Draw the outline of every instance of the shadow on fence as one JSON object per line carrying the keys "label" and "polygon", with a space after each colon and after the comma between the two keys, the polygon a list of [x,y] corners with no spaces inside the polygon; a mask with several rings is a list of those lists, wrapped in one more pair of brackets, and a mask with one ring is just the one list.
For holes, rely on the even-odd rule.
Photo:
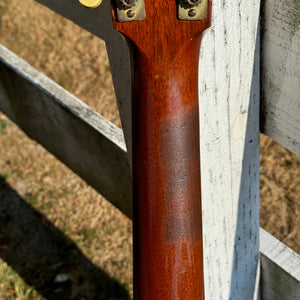
{"label": "shadow on fence", "polygon": [[[247,112],[247,117],[246,134],[244,140],[244,144],[243,161],[241,173],[236,229],[231,278],[230,300],[239,300],[242,293],[245,299],[257,299],[258,295],[256,290],[259,260],[259,176],[257,176],[259,161],[259,122],[257,118],[259,111],[260,91],[256,88],[260,85],[258,84],[259,76],[259,54],[260,48],[259,37],[257,39],[254,56],[253,71],[250,94],[250,100]],[[257,31],[259,33],[259,24]],[[235,292],[240,290],[240,293]]]}
{"label": "shadow on fence", "polygon": [[[30,285],[37,289],[41,295],[47,299],[54,300],[62,299],[66,300],[71,299],[106,299],[130,299],[129,295],[125,288],[115,280],[111,278],[103,271],[89,261],[75,244],[40,213],[30,205],[0,177],[0,258],[4,260],[10,266]],[[58,274],[67,274],[64,280],[56,280]]]}

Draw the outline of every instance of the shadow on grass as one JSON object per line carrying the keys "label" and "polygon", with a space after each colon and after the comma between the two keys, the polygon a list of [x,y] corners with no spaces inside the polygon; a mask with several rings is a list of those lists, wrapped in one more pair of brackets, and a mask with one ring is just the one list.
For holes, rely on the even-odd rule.
{"label": "shadow on grass", "polygon": [[[4,260],[9,265],[30,285],[34,287],[44,298],[51,300],[63,300],[74,299],[78,300],[101,299],[130,299],[129,295],[125,288],[115,280],[111,278],[103,271],[89,261],[75,244],[40,213],[23,199],[17,192],[7,185],[4,179],[0,176],[0,258]],[[66,274],[64,280],[58,280],[57,274]]]}

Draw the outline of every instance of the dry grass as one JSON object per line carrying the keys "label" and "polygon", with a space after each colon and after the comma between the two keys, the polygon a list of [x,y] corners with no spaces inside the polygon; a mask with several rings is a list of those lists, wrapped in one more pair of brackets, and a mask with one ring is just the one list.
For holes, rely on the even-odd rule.
{"label": "dry grass", "polygon": [[[0,177],[4,178],[8,186],[17,192],[20,196],[37,210],[47,217],[47,219],[78,245],[85,255],[97,266],[131,290],[132,273],[131,244],[131,222],[115,208],[82,180],[56,159],[39,145],[32,141],[11,122],[1,114],[0,121],[2,125],[0,156]],[[6,240],[2,241],[0,236],[0,247],[6,247]]]}
{"label": "dry grass", "polygon": [[[127,299],[125,293],[115,294],[111,292],[111,288],[123,290],[116,282],[121,283],[132,294],[131,222],[90,187],[40,146],[26,137],[17,127],[1,114],[0,119],[0,184],[2,176],[2,189],[15,196],[18,200],[35,219],[35,226],[39,227],[47,226],[40,232],[39,239],[46,235],[50,236],[53,249],[51,253],[46,249],[45,260],[49,259],[54,268],[48,270],[46,264],[34,265],[39,271],[35,277],[46,276],[44,268],[53,275],[47,284],[51,286],[56,275],[63,274],[68,276],[69,286],[63,285],[65,292],[64,297],[55,299]],[[53,79],[117,125],[120,124],[105,47],[103,42],[68,21],[30,0],[0,0],[0,42],[25,59],[35,67]],[[300,253],[300,209],[299,205],[300,185],[300,159],[262,135],[261,178],[261,222],[263,227]],[[40,294],[30,287],[5,263],[0,264],[0,299],[42,299],[40,295],[51,296],[30,272],[23,272],[17,264],[9,264],[28,282],[37,288]],[[0,231],[0,258],[9,257],[10,251],[8,238]],[[102,276],[102,283],[108,286],[108,291],[100,292],[95,282]],[[16,225],[24,226],[17,213],[9,215]],[[22,234],[17,227],[12,227],[17,237]],[[55,285],[54,291],[61,292],[61,288]],[[58,261],[53,258],[58,255],[64,255]],[[36,210],[42,214],[37,216]],[[19,296],[18,291],[24,291]],[[20,253],[19,260],[23,259]],[[74,263],[73,256],[77,258]],[[89,265],[88,260],[94,264]],[[62,246],[62,250],[57,249]]]}
{"label": "dry grass", "polygon": [[261,134],[261,155],[260,159],[261,165],[260,187],[261,205],[260,213],[261,219],[261,226],[295,251],[300,254],[300,166],[300,157],[287,150],[272,140]]}
{"label": "dry grass", "polygon": [[[78,246],[86,257],[110,278],[114,278],[132,294],[132,285],[131,222],[90,187],[40,146],[30,140],[11,122],[1,114],[0,119],[0,177],[4,178],[11,191],[15,190],[23,200],[30,204],[43,215]],[[120,121],[117,109],[109,66],[104,42],[100,40],[47,9],[29,0],[22,1],[0,0],[0,39],[2,43],[51,78],[80,98],[111,121],[120,127]],[[126,294],[107,291],[102,298],[96,287],[94,294],[89,291],[79,294],[78,289],[82,284],[78,284],[78,271],[69,267],[68,273],[72,286],[69,295],[65,295],[64,299],[81,299],[127,299]],[[0,291],[0,299],[9,296],[14,297],[15,293],[10,294],[11,286],[8,276],[7,282]],[[86,290],[93,290],[94,278],[88,277],[83,283],[87,285]],[[8,245],[8,241],[0,235],[0,247],[5,250]],[[25,274],[26,281],[30,282],[29,274]],[[26,299],[40,299],[32,297],[32,292]],[[57,274],[67,271],[58,269]],[[21,279],[15,274],[17,283]],[[43,293],[43,285],[38,290]],[[116,289],[123,289],[114,284]]]}

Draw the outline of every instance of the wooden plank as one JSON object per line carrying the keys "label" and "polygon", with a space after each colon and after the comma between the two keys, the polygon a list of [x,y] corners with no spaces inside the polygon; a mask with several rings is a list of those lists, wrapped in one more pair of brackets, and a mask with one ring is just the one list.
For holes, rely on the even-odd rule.
{"label": "wooden plank", "polygon": [[300,299],[300,256],[261,228],[260,233],[261,266],[262,270],[261,283],[262,299],[267,300],[295,300]]}
{"label": "wooden plank", "polygon": [[262,86],[262,90],[261,131],[293,152],[300,155],[300,50],[300,0],[269,0],[263,2],[263,6],[262,15],[263,19],[262,36],[262,62],[261,66]]}
{"label": "wooden plank", "polygon": [[45,76],[37,71],[17,56],[4,47],[0,45],[0,109],[10,118],[21,127],[28,136],[37,141],[80,176],[129,217],[131,217],[131,176],[122,131],[94,111],[82,102]]}
{"label": "wooden plank", "polygon": [[131,165],[131,98],[132,94],[131,69],[131,56],[127,39],[113,28],[111,11],[110,0],[103,0],[102,4],[97,9],[89,9],[80,4],[78,0],[34,0],[53,10],[59,14],[67,18],[86,30],[97,36],[105,41],[107,49],[117,101],[126,143],[128,156]]}
{"label": "wooden plank", "polygon": [[257,272],[259,261],[259,102],[260,98],[259,75],[259,40],[258,34],[260,0],[236,1],[225,0],[223,1],[214,1],[212,26],[205,35],[203,40],[200,61],[200,76],[199,80],[200,98],[200,132],[204,231],[204,246],[206,298],[211,300],[220,299],[253,299],[257,297],[257,289],[258,279]]}

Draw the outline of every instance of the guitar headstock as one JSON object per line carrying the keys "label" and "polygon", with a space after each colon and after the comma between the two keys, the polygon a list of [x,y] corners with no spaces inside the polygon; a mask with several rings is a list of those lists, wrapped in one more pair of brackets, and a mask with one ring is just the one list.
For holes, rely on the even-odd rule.
{"label": "guitar headstock", "polygon": [[188,40],[192,39],[201,34],[204,30],[210,26],[211,20],[211,9],[212,5],[211,0],[112,0],[112,8],[113,22],[115,29],[127,36],[138,48],[145,48],[146,44],[152,44],[161,49],[162,44],[167,44],[171,51],[172,45],[185,44]]}
{"label": "guitar headstock", "polygon": [[[188,20],[193,21],[198,20],[205,20],[208,15],[208,10],[209,0],[177,0],[173,1],[165,1],[171,3],[167,5],[176,4],[177,8],[177,16],[179,20]],[[146,15],[145,10],[145,0],[114,0],[113,4],[116,14],[116,19],[120,22],[140,21],[145,19]],[[96,1],[102,1],[100,0],[93,0]]]}

